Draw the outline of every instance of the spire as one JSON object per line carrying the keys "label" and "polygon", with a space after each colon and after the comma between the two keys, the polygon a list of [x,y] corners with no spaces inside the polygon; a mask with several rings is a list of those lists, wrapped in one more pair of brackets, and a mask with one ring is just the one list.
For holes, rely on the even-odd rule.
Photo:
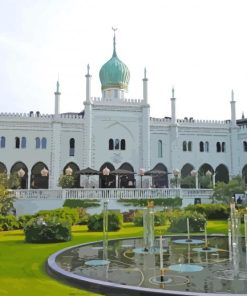
{"label": "spire", "polygon": [[232,89],[231,94],[231,98],[233,102],[234,100],[234,91]]}
{"label": "spire", "polygon": [[112,26],[112,30],[114,31],[113,44],[113,56],[116,57],[117,56],[116,51],[116,38],[115,33],[117,30],[117,28],[113,28]]}
{"label": "spire", "polygon": [[175,96],[175,91],[173,86],[172,88],[172,98],[176,97]]}
{"label": "spire", "polygon": [[59,93],[59,89],[60,83],[59,85],[59,80],[58,80],[56,85],[57,87],[56,92]]}
{"label": "spire", "polygon": [[147,75],[146,77],[147,71],[145,66],[144,71],[144,79],[147,79]]}

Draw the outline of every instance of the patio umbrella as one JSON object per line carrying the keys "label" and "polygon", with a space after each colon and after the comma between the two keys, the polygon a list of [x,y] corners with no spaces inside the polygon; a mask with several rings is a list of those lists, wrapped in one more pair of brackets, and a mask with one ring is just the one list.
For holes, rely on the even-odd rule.
{"label": "patio umbrella", "polygon": [[99,175],[100,173],[100,171],[95,170],[89,167],[86,168],[81,170],[77,172],[78,174],[82,175],[86,175],[88,178],[88,187],[89,185],[89,177],[93,175]]}
{"label": "patio umbrella", "polygon": [[[110,174],[120,176],[127,176],[136,174],[135,172],[124,169],[118,169],[111,171]],[[131,184],[134,184],[132,180],[128,181],[133,183]],[[119,188],[119,181],[117,183]]]}
{"label": "patio umbrella", "polygon": [[148,171],[147,171],[143,174],[148,176],[159,175],[164,175],[168,173],[165,171],[153,169]]}
{"label": "patio umbrella", "polygon": [[81,170],[76,173],[83,175],[89,175],[87,176],[94,175],[99,175],[100,173],[100,171],[95,170],[89,167],[86,168]]}

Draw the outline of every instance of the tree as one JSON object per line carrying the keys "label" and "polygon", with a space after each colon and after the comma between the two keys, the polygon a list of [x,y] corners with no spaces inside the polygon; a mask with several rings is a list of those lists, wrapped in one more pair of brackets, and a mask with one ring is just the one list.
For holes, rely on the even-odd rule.
{"label": "tree", "polygon": [[0,214],[3,215],[7,215],[10,211],[10,210],[14,208],[13,203],[15,199],[14,195],[12,193],[9,189],[14,179],[17,186],[18,188],[18,181],[11,175],[9,176],[5,173],[1,173],[0,176]]}
{"label": "tree", "polygon": [[238,176],[230,180],[228,184],[221,182],[216,183],[216,185],[214,189],[213,197],[217,199],[215,200],[223,201],[223,202],[228,204],[232,201],[232,197],[234,197],[236,193],[237,194],[244,194],[246,189],[245,183],[244,182],[240,176]]}
{"label": "tree", "polygon": [[59,182],[58,182],[60,187],[65,188],[73,188],[75,184],[75,179],[73,175],[61,175],[59,178]]}

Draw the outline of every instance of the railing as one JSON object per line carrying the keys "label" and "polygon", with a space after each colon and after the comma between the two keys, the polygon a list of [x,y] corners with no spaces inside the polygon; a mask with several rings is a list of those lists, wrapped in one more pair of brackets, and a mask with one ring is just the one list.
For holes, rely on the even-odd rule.
{"label": "railing", "polygon": [[44,200],[48,199],[52,200],[71,199],[153,199],[175,197],[179,197],[184,199],[188,199],[200,198],[207,199],[212,197],[213,191],[212,189],[192,189],[170,188],[134,188],[129,189],[111,188],[107,189],[103,188],[88,189],[87,188],[83,189],[60,189],[56,190],[48,189],[31,189],[27,190],[25,189],[12,191],[17,199],[20,200],[24,199],[27,200]]}

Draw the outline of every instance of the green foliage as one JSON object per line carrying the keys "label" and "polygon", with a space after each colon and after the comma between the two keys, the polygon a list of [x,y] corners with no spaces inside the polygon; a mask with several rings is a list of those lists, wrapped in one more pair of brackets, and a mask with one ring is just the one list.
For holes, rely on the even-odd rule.
{"label": "green foliage", "polygon": [[17,220],[19,225],[19,228],[22,229],[23,229],[27,222],[33,218],[33,215],[29,215],[25,214],[27,215],[22,215],[18,216]]}
{"label": "green foliage", "polygon": [[98,200],[94,199],[66,199],[63,205],[63,207],[74,208],[83,208],[98,207],[100,206],[100,202]]}
{"label": "green foliage", "polygon": [[181,188],[195,188],[195,177],[193,176],[187,175],[189,176],[184,177],[180,179],[180,184]]}
{"label": "green foliage", "polygon": [[58,218],[66,221],[70,224],[72,225],[77,224],[80,220],[79,213],[78,209],[70,208],[58,208],[60,209],[48,210],[43,210],[34,215],[35,217],[39,217],[41,216],[45,219],[52,219],[56,220]]}
{"label": "green foliage", "polygon": [[194,205],[189,205],[184,209],[190,211],[195,211],[204,215],[205,216],[207,220],[222,219],[227,219],[229,216],[229,206],[225,204],[198,204]]}
{"label": "green foliage", "polygon": [[13,215],[0,215],[0,231],[5,231],[18,229],[19,228],[19,224],[15,216]]}
{"label": "green foliage", "polygon": [[0,214],[3,215],[8,215],[8,214],[14,207],[13,208],[13,203],[15,199],[14,195],[9,190],[8,188],[10,188],[12,178],[14,178],[14,175],[12,175],[8,177],[7,174],[3,173],[1,173],[0,176]]}
{"label": "green foliage", "polygon": [[24,231],[26,242],[35,243],[43,243],[58,242],[67,241],[71,240],[71,226],[68,222],[60,218],[52,219],[46,217],[44,220],[43,217],[37,217],[32,219],[25,225]]}
{"label": "green foliage", "polygon": [[181,212],[179,216],[172,217],[170,220],[171,223],[169,229],[168,227],[168,231],[178,233],[186,233],[187,231],[187,218],[189,218],[190,232],[198,232],[203,230],[206,221],[205,217],[201,214],[196,212],[190,212],[186,211],[188,212]]}
{"label": "green foliage", "polygon": [[59,186],[63,188],[73,188],[75,184],[75,179],[74,175],[62,175],[59,177],[58,184]]}
{"label": "green foliage", "polygon": [[[111,231],[117,231],[121,229],[123,222],[123,217],[121,213],[112,211],[109,211],[108,214],[108,230]],[[91,231],[103,231],[103,213],[101,214],[96,214],[89,217],[88,222],[88,230]]]}
{"label": "green foliage", "polygon": [[239,176],[236,177],[229,181],[229,183],[227,184],[223,182],[217,182],[215,187],[214,190],[213,198],[217,198],[215,199],[218,200],[228,204],[232,201],[232,197],[234,197],[236,193],[237,194],[244,194],[245,190],[245,184],[241,177]]}
{"label": "green foliage", "polygon": [[[174,208],[180,207],[182,204],[182,199],[179,197],[169,198],[165,197],[167,198],[160,198],[154,199],[154,205],[157,206],[165,207]],[[127,205],[130,205],[142,207],[147,207],[148,203],[151,200],[145,199],[120,199],[122,200],[118,200],[118,202],[121,202]]]}

